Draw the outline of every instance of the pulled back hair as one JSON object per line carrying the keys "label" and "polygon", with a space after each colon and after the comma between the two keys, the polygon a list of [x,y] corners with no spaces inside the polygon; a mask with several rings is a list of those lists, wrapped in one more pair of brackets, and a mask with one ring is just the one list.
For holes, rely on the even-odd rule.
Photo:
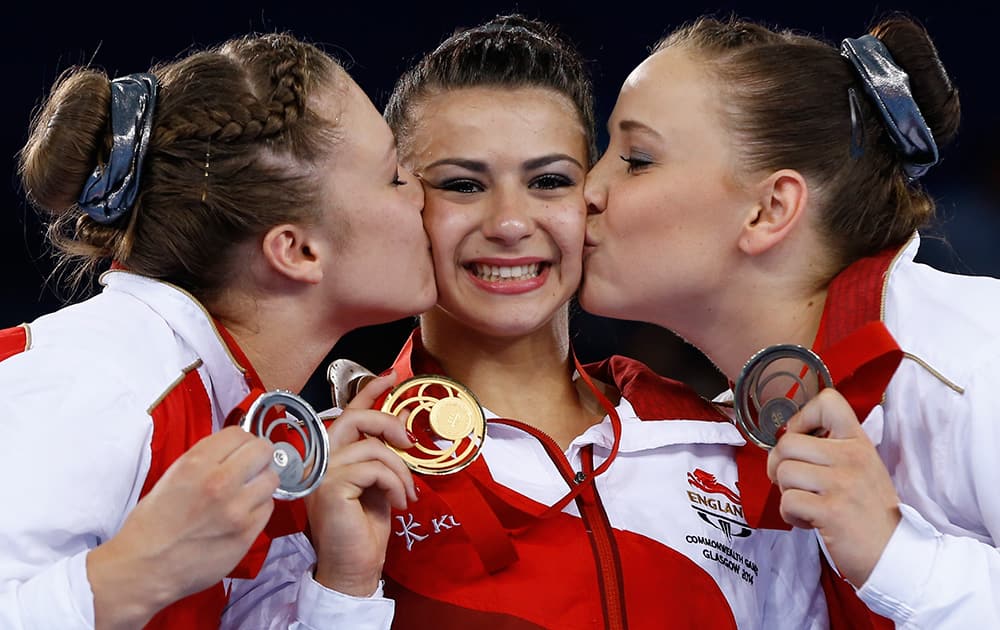
{"label": "pulled back hair", "polygon": [[547,89],[564,96],[572,103],[585,132],[589,163],[593,163],[597,154],[592,85],[583,59],[575,47],[551,25],[515,14],[496,17],[478,26],[457,30],[433,51],[427,54],[398,80],[385,109],[385,118],[395,133],[403,154],[408,153],[408,144],[415,122],[413,112],[423,99],[446,91],[478,87],[501,88],[538,88]]}
{"label": "pulled back hair", "polygon": [[[716,81],[724,125],[738,138],[734,145],[745,173],[788,168],[802,172],[819,198],[819,227],[840,267],[889,247],[902,246],[916,230],[929,224],[934,214],[934,201],[903,172],[903,162],[874,104],[869,101],[850,61],[841,56],[839,49],[817,38],[784,30],[779,32],[745,20],[702,18],[671,33],[657,44],[653,52],[678,45],[702,63]],[[924,27],[905,15],[897,14],[884,19],[869,31],[887,47],[897,64],[908,74],[913,96],[939,147],[952,141],[958,130],[960,111],[958,92],[951,82]],[[854,88],[860,101],[863,128],[862,153],[851,157],[852,126],[848,90]]]}
{"label": "pulled back hair", "polygon": [[33,205],[48,215],[48,238],[57,251],[57,270],[67,271],[77,284],[109,257],[130,271],[171,282],[204,300],[224,288],[238,266],[234,253],[236,246],[264,234],[271,227],[286,222],[309,223],[320,219],[317,203],[318,183],[310,177],[308,166],[331,151],[339,134],[335,121],[317,112],[318,99],[336,97],[347,85],[346,74],[332,57],[286,33],[241,37],[153,68],[159,87],[150,141],[141,171],[138,195],[129,213],[109,224],[97,223],[76,204],[89,173],[107,160],[111,145],[109,77],[99,69],[75,67],[64,72],[33,119],[27,143],[18,156],[22,188]]}

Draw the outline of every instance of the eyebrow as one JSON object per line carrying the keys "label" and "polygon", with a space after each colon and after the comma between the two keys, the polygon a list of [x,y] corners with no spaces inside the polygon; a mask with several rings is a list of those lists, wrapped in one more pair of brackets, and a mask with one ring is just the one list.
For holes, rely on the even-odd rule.
{"label": "eyebrow", "polygon": [[[484,173],[489,170],[487,164],[481,161],[468,159],[456,158],[446,158],[430,163],[421,170],[425,171],[439,166],[448,165],[457,166],[478,173]],[[523,163],[524,170],[535,170],[556,162],[563,161],[568,161],[582,169],[582,165],[578,160],[567,154],[559,153],[555,153],[528,160]]]}
{"label": "eyebrow", "polygon": [[662,139],[661,134],[651,127],[645,124],[635,120],[626,119],[619,122],[618,125],[619,129],[623,132],[634,132],[632,131],[642,132]]}
{"label": "eyebrow", "polygon": [[527,170],[535,170],[553,163],[561,161],[568,161],[582,169],[583,167],[581,163],[570,155],[559,153],[551,154],[529,160],[523,163]]}

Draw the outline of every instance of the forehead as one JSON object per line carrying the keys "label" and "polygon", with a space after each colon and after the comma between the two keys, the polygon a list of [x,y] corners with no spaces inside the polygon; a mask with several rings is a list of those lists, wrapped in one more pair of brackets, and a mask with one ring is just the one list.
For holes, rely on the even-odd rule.
{"label": "forehead", "polygon": [[357,84],[345,74],[343,78],[339,80],[329,89],[325,90],[317,111],[335,125],[337,136],[343,144],[359,148],[373,149],[384,152],[386,144],[394,144],[391,131],[369,98]]}
{"label": "forehead", "polygon": [[705,67],[681,47],[673,46],[652,54],[631,72],[623,84],[616,107],[615,115],[631,117],[638,115],[650,122],[666,122],[680,116],[703,118],[716,115],[719,110],[720,86],[714,83]]}
{"label": "forehead", "polygon": [[555,151],[581,153],[585,151],[586,142],[583,126],[572,102],[565,96],[544,88],[485,88],[477,87],[439,92],[425,98],[414,112],[415,123],[410,142],[417,154],[464,153],[483,151],[497,151],[532,154]]}

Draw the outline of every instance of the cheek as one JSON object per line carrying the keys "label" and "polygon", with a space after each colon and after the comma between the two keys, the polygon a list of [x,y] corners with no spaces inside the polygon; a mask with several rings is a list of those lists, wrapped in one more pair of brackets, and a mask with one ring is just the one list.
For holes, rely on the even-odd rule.
{"label": "cheek", "polygon": [[453,265],[459,254],[458,249],[462,239],[469,233],[472,226],[464,214],[458,211],[427,207],[423,212],[423,224],[430,241],[435,265]]}
{"label": "cheek", "polygon": [[548,231],[564,252],[573,253],[578,253],[582,251],[586,228],[586,206],[581,202],[575,202],[571,204],[553,205],[545,209],[548,220]]}
{"label": "cheek", "polygon": [[621,195],[614,209],[606,213],[609,226],[614,232],[635,237],[658,238],[665,236],[677,222],[673,218],[669,198],[662,191],[651,187],[637,187]]}

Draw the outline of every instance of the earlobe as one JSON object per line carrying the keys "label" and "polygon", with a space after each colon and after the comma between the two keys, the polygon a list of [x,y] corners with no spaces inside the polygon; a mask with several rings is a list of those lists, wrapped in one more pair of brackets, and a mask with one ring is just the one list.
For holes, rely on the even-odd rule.
{"label": "earlobe", "polygon": [[289,279],[312,284],[318,283],[322,280],[323,274],[318,255],[318,247],[309,241],[309,235],[299,226],[291,224],[283,224],[272,228],[264,235],[262,243],[262,253],[269,267],[275,272]]}
{"label": "earlobe", "polygon": [[804,177],[797,171],[790,169],[783,169],[773,173],[759,183],[756,199],[744,222],[738,242],[740,249],[749,255],[760,255],[783,241],[796,230],[805,214],[808,198],[808,186]]}

